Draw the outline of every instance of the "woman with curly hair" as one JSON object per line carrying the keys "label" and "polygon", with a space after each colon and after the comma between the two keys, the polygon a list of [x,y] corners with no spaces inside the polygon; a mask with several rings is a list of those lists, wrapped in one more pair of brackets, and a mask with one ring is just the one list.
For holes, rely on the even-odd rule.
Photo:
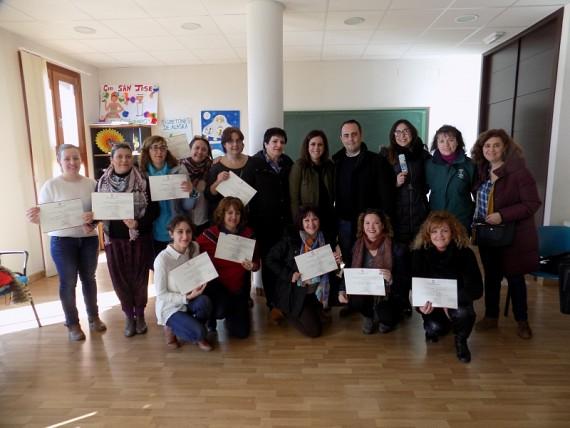
{"label": "woman with curly hair", "polygon": [[521,149],[503,129],[492,129],[480,134],[472,150],[472,155],[478,170],[476,213],[474,219],[476,223],[481,222],[493,225],[505,225],[514,224],[514,237],[511,245],[498,247],[479,244],[480,255],[485,273],[485,317],[477,325],[477,330],[497,329],[498,323],[501,280],[506,277],[513,305],[513,313],[518,325],[517,334],[521,339],[529,339],[533,336],[528,321],[526,284],[524,275],[537,269],[539,260],[538,247],[538,237],[534,216],[541,205],[535,180],[526,166]]}
{"label": "woman with curly hair", "polygon": [[473,302],[481,297],[483,289],[482,279],[474,252],[468,247],[469,239],[465,229],[458,220],[451,213],[443,211],[434,211],[428,217],[421,227],[419,232],[414,241],[412,255],[412,273],[413,277],[452,279],[457,280],[458,309],[446,308],[434,308],[431,302],[426,301],[424,305],[417,308],[422,315],[426,342],[437,342],[439,337],[445,334],[451,329],[455,336],[455,346],[458,359],[466,364],[471,361],[471,355],[467,342],[476,319]]}

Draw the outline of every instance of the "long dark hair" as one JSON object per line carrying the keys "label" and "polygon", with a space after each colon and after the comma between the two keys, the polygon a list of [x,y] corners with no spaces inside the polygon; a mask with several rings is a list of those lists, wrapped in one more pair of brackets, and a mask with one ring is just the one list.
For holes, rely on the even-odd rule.
{"label": "long dark hair", "polygon": [[418,132],[414,125],[406,119],[398,119],[392,126],[390,130],[389,139],[390,143],[387,152],[387,157],[388,161],[391,165],[395,165],[398,160],[398,148],[399,146],[396,141],[395,135],[396,129],[400,124],[404,124],[410,130],[411,136],[411,141],[409,145],[409,150],[413,153],[419,152],[419,151],[424,149],[425,146],[421,138],[419,137]]}
{"label": "long dark hair", "polygon": [[316,137],[320,137],[323,141],[324,145],[324,151],[321,157],[321,162],[326,162],[329,158],[329,149],[328,140],[325,133],[321,130],[312,130],[307,134],[302,143],[300,150],[300,158],[304,166],[308,166],[312,164],[312,161],[309,152],[309,144],[310,140]]}

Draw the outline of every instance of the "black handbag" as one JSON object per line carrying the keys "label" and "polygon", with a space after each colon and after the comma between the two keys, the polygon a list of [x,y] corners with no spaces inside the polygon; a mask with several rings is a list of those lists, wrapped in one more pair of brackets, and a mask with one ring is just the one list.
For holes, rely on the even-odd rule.
{"label": "black handbag", "polygon": [[515,223],[513,222],[495,225],[484,223],[476,223],[474,226],[475,237],[474,235],[474,243],[479,246],[498,247],[503,247],[511,245],[513,243],[515,232]]}

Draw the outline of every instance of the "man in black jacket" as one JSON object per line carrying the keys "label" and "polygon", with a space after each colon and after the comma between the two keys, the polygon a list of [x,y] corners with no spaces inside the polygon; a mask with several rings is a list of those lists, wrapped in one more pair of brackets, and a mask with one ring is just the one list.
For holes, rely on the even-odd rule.
{"label": "man in black jacket", "polygon": [[335,207],[338,220],[338,227],[339,243],[344,261],[347,267],[351,266],[352,252],[352,247],[356,239],[356,222],[359,214],[369,208],[380,209],[391,218],[394,207],[394,187],[390,166],[385,160],[375,153],[368,151],[367,147],[362,140],[362,128],[358,121],[352,119],[346,121],[342,124],[340,137],[344,147],[333,156],[336,169],[335,173],[336,201]]}

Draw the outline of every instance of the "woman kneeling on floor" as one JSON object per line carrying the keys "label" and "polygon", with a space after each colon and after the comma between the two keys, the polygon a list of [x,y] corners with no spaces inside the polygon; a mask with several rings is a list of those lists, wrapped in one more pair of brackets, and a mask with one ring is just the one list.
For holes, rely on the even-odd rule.
{"label": "woman kneeling on floor", "polygon": [[468,247],[469,241],[465,229],[453,215],[445,211],[433,211],[421,227],[419,232],[413,244],[412,259],[412,277],[431,278],[456,279],[457,283],[458,309],[434,308],[429,300],[417,309],[422,313],[426,342],[437,342],[439,337],[445,334],[452,328],[455,337],[455,344],[457,356],[460,361],[467,363],[471,361],[471,354],[467,344],[467,340],[473,328],[476,317],[472,302],[482,297],[483,289],[482,277],[473,251]]}
{"label": "woman kneeling on floor", "polygon": [[158,324],[165,326],[165,333],[168,345],[172,347],[179,347],[178,338],[184,341],[196,343],[199,348],[204,351],[209,351],[213,349],[206,339],[207,332],[205,325],[211,313],[211,303],[209,298],[202,294],[208,284],[203,284],[186,294],[180,293],[169,280],[169,272],[186,262],[190,259],[199,255],[199,248],[197,243],[192,241],[193,233],[193,226],[190,219],[184,215],[176,215],[168,225],[168,231],[172,241],[166,248],[157,255],[154,264],[154,282],[156,290],[156,300],[155,305]]}

